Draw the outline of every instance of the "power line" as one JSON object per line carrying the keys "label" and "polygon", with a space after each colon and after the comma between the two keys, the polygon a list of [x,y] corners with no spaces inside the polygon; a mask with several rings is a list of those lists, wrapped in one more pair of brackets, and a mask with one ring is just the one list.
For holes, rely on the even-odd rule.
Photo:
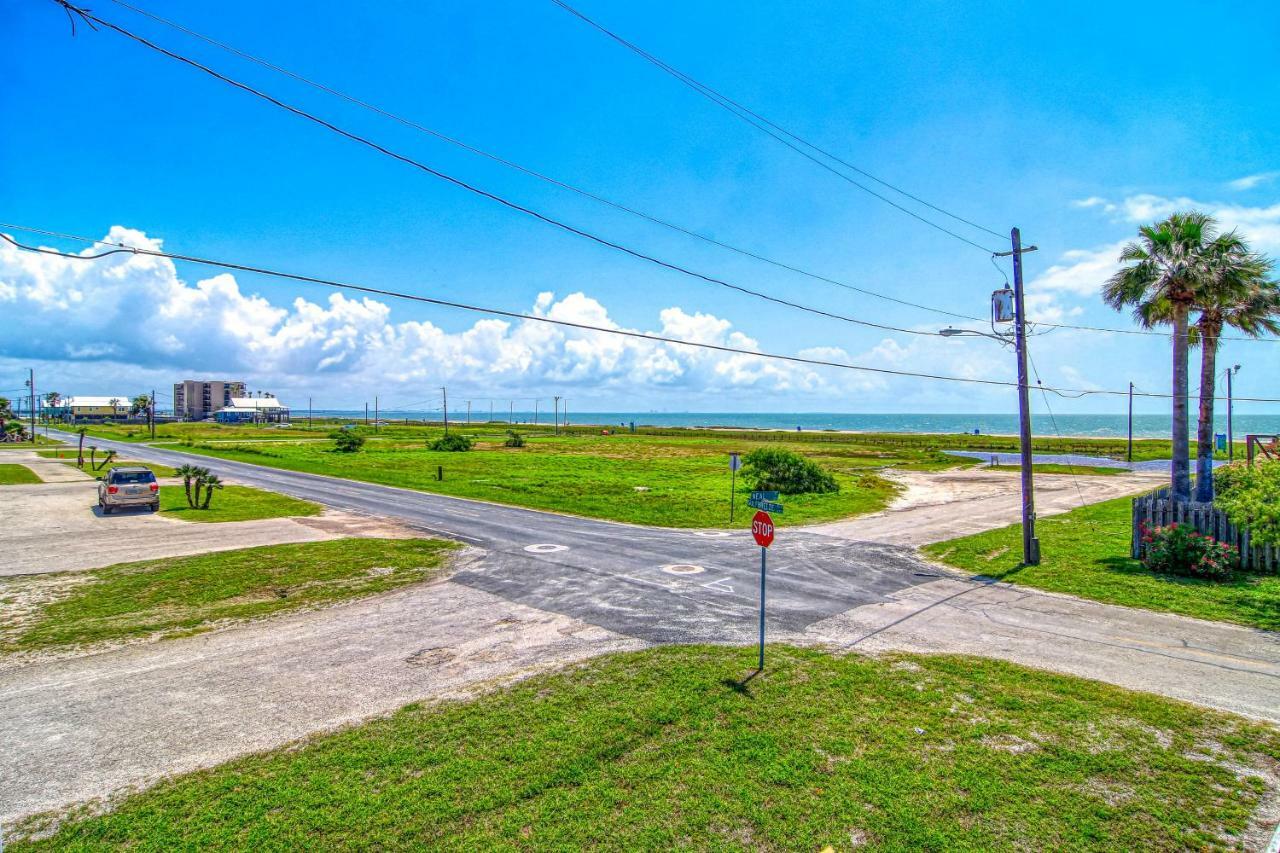
{"label": "power line", "polygon": [[[47,248],[26,245],[1,232],[0,238],[22,250],[80,261],[91,261],[110,255],[124,253],[156,257],[368,294],[383,296],[513,319],[524,320],[675,345],[780,361],[887,375],[1000,387],[1018,387],[1016,382],[906,371],[749,350],[731,346],[690,341],[649,333],[605,327],[459,302],[259,267],[246,264],[110,243],[58,232],[44,231],[61,237],[117,247],[109,251],[91,255],[79,255]],[[1094,389],[1059,389],[1047,388],[1043,389],[1061,395],[1073,394],[1127,396],[1129,391]],[[1280,399],[1235,397],[1236,402],[1280,402]],[[1147,393],[1136,396],[1168,398],[1173,395]],[[40,229],[22,228],[33,232]]]}
{"label": "power line", "polygon": [[848,162],[815,144],[810,142],[674,67],[602,25],[561,0],[550,0],[556,5],[648,61],[705,97],[772,138],[858,188],[927,225],[969,245],[986,252],[992,251],[926,218],[852,178],[803,149],[809,149],[901,195],[957,221],[1002,239],[1006,236],[926,201]]}
{"label": "power line", "polygon": [[909,301],[845,282],[726,242],[597,194],[485,150],[367,101],[334,88],[231,45],[196,31],[184,25],[121,0],[111,0],[115,4],[232,54],[415,130],[536,179],[657,225],[738,254],[815,280],[902,305],[956,318],[982,322],[981,318]]}
{"label": "power line", "polygon": [[344,137],[468,191],[570,233],[660,267],[706,282],[774,303],[809,313],[872,328],[912,335],[932,335],[932,332],[904,328],[859,319],[780,298],[669,262],[569,224],[466,182],[337,125],[223,74],[199,62],[160,46],[65,0],[53,0],[91,23],[97,23],[155,51],[203,72],[219,80]]}

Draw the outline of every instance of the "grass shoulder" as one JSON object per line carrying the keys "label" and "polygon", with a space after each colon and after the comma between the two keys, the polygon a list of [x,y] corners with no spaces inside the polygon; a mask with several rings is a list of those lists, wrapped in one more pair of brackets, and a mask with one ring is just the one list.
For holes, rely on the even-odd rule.
{"label": "grass shoulder", "polygon": [[161,515],[188,522],[232,522],[284,517],[300,517],[320,515],[324,509],[321,505],[282,494],[239,485],[228,485],[216,490],[208,508],[194,508],[189,506],[183,486],[167,485],[160,488]]}
{"label": "grass shoulder", "polygon": [[456,544],[437,539],[370,539],[360,538],[262,547],[120,564],[88,572],[0,579],[0,600],[19,604],[0,625],[0,652],[25,652],[155,636],[160,637],[197,633],[235,621],[256,618],[383,592],[437,576],[445,570]]}
{"label": "grass shoulder", "polygon": [[[81,470],[92,476],[99,476],[107,471],[110,467],[131,466],[140,466],[148,468],[158,477],[164,478],[176,476],[176,471],[172,467],[161,464],[120,458],[113,458],[109,464],[103,465],[101,469],[95,470],[86,455],[86,464]],[[77,467],[77,450],[73,449],[45,450],[37,452],[40,457],[53,459],[73,467]]]}
{"label": "grass shoulder", "polygon": [[1162,698],[997,661],[955,656],[844,656],[777,645],[771,648],[769,670],[742,687],[736,681],[752,668],[753,652],[723,647],[666,647],[600,658],[465,702],[409,706],[390,717],[167,781],[126,798],[107,814],[71,820],[49,839],[13,843],[11,850],[248,848],[495,849],[807,849],[934,850],[1043,849],[1166,850],[1250,846],[1263,830],[1258,808],[1270,794],[1254,770],[1280,760],[1280,735],[1274,729]]}
{"label": "grass shoulder", "polygon": [[925,553],[934,559],[967,572],[998,578],[1004,581],[1118,605],[1143,608],[1276,631],[1280,629],[1280,576],[1237,573],[1231,580],[1214,581],[1153,574],[1129,555],[1131,531],[1131,498],[1123,498],[1102,502],[1039,520],[1036,531],[1041,541],[1042,561],[1037,567],[1021,565],[1021,528],[1016,525],[926,546]]}
{"label": "grass shoulder", "polygon": [[[1091,476],[1112,476],[1131,473],[1128,469],[1108,466],[1082,465],[1071,465],[1055,463],[1038,463],[1032,465],[1032,471],[1037,474],[1056,475]],[[983,469],[994,471],[1020,473],[1022,469],[1020,465],[988,465]]]}
{"label": "grass shoulder", "polygon": [[39,476],[29,468],[20,464],[0,463],[0,485],[21,485],[38,484],[43,482]]}

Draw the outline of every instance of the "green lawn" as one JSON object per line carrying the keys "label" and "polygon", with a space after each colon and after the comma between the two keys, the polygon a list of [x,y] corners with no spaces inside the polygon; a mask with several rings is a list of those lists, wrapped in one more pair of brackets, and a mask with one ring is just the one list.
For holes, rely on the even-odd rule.
{"label": "green lawn", "polygon": [[[31,613],[17,607],[0,617],[0,652],[24,651],[154,635],[183,635],[202,631],[224,621],[259,617],[381,592],[434,577],[444,569],[455,543],[431,539],[341,539],[329,541],[260,547],[191,556],[126,563],[75,575],[88,581],[56,585],[49,596],[36,596],[37,604]],[[0,603],[48,580],[47,577],[0,578]]]}
{"label": "green lawn", "polygon": [[[681,437],[616,435],[530,436],[524,448],[503,448],[501,435],[483,433],[474,451],[462,453],[428,452],[424,441],[387,435],[370,441],[360,453],[335,453],[331,443],[197,443],[184,449],[195,453],[289,469],[541,509],[642,524],[681,527],[722,527],[728,524],[730,494],[729,449],[745,452],[764,443],[723,437]],[[797,443],[794,447],[833,471],[843,490],[837,494],[784,496],[785,514],[774,518],[785,525],[854,516],[883,508],[898,490],[876,472],[889,465],[936,466],[961,464],[921,452],[894,455],[849,442],[842,444]],[[750,488],[739,477],[737,504],[742,511]],[[442,467],[444,480],[436,479]]]}
{"label": "green lawn", "polygon": [[19,464],[0,464],[0,485],[20,485],[37,484],[43,482],[31,469]]}
{"label": "green lawn", "polygon": [[324,508],[318,504],[274,492],[261,490],[245,486],[229,485],[215,491],[207,509],[191,508],[188,504],[183,485],[168,485],[160,488],[161,514],[181,520],[195,522],[229,522],[281,517],[311,516],[320,514]]}
{"label": "green lawn", "polygon": [[[21,442],[0,442],[0,451],[7,450],[32,450],[33,444],[29,439]],[[52,446],[60,443],[60,441],[55,439],[45,437],[43,434],[37,434],[34,446]]]}
{"label": "green lawn", "polygon": [[1157,697],[990,660],[945,656],[844,657],[781,646],[770,648],[768,672],[741,687],[734,681],[752,668],[752,651],[719,647],[667,647],[601,658],[463,703],[414,706],[364,725],[170,780],[123,800],[108,814],[71,821],[42,842],[12,844],[11,850],[366,849],[849,850],[1214,850],[1239,844],[1267,790],[1251,770],[1280,760],[1280,736],[1275,729]]}
{"label": "green lawn", "polygon": [[1109,603],[1156,610],[1280,631],[1280,576],[1238,574],[1231,581],[1217,582],[1152,574],[1129,556],[1131,529],[1131,498],[1119,498],[1039,520],[1036,531],[1041,540],[1042,560],[1040,566],[1021,566],[1021,533],[1018,525],[927,546],[924,551],[933,558],[960,569],[1014,583]]}
{"label": "green lawn", "polygon": [[[1083,476],[1091,475],[1098,476],[1111,476],[1130,473],[1129,469],[1106,466],[1095,466],[1071,465],[1055,463],[1032,464],[1032,473]],[[986,467],[987,470],[1010,472],[1021,472],[1021,465],[995,465]]]}

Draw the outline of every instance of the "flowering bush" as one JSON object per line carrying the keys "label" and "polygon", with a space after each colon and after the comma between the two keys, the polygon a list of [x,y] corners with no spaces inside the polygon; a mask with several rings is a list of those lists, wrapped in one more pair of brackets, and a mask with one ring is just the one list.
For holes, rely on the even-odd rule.
{"label": "flowering bush", "polygon": [[1183,524],[1174,523],[1164,527],[1149,528],[1144,524],[1141,530],[1145,550],[1144,565],[1153,572],[1211,579],[1224,579],[1230,577],[1239,564],[1239,552],[1235,547],[1218,541],[1196,531],[1193,527]]}

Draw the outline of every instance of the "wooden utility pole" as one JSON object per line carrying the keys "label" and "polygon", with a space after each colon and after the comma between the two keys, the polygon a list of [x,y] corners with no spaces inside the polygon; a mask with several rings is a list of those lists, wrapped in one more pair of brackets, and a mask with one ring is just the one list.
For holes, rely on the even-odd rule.
{"label": "wooden utility pole", "polygon": [[1039,542],[1035,535],[1035,521],[1034,492],[1032,466],[1033,462],[1029,394],[1022,257],[1023,253],[1037,250],[1033,245],[1023,249],[1019,229],[1015,227],[1011,231],[1011,253],[996,253],[998,257],[1012,255],[1014,275],[1015,328],[1020,426],[1023,564],[1035,565],[1040,563]]}
{"label": "wooden utility pole", "polygon": [[1228,461],[1232,462],[1234,458],[1233,417],[1233,375],[1240,369],[1240,365],[1235,365],[1226,371],[1227,386],[1227,425]]}
{"label": "wooden utility pole", "polygon": [[560,396],[554,396],[555,406],[555,425],[554,434],[558,436],[560,427],[559,406]]}
{"label": "wooden utility pole", "polygon": [[156,394],[154,387],[151,391],[149,406],[149,418],[150,436],[153,441],[156,437],[155,424],[156,399],[155,394]]}
{"label": "wooden utility pole", "polygon": [[376,434],[379,428],[379,399],[377,395],[375,395],[374,408],[374,428]]}
{"label": "wooden utility pole", "polygon": [[468,426],[471,424],[471,414],[472,400],[466,401],[467,407],[466,422]]}
{"label": "wooden utility pole", "polygon": [[447,389],[443,387],[441,388],[442,394],[443,415],[444,425],[444,429],[445,435],[448,435],[449,425],[448,419],[447,398]]}
{"label": "wooden utility pole", "polygon": [[33,369],[29,369],[29,377],[28,384],[30,388],[30,398],[31,408],[30,412],[31,432],[30,442],[34,445],[36,442],[36,388]]}

